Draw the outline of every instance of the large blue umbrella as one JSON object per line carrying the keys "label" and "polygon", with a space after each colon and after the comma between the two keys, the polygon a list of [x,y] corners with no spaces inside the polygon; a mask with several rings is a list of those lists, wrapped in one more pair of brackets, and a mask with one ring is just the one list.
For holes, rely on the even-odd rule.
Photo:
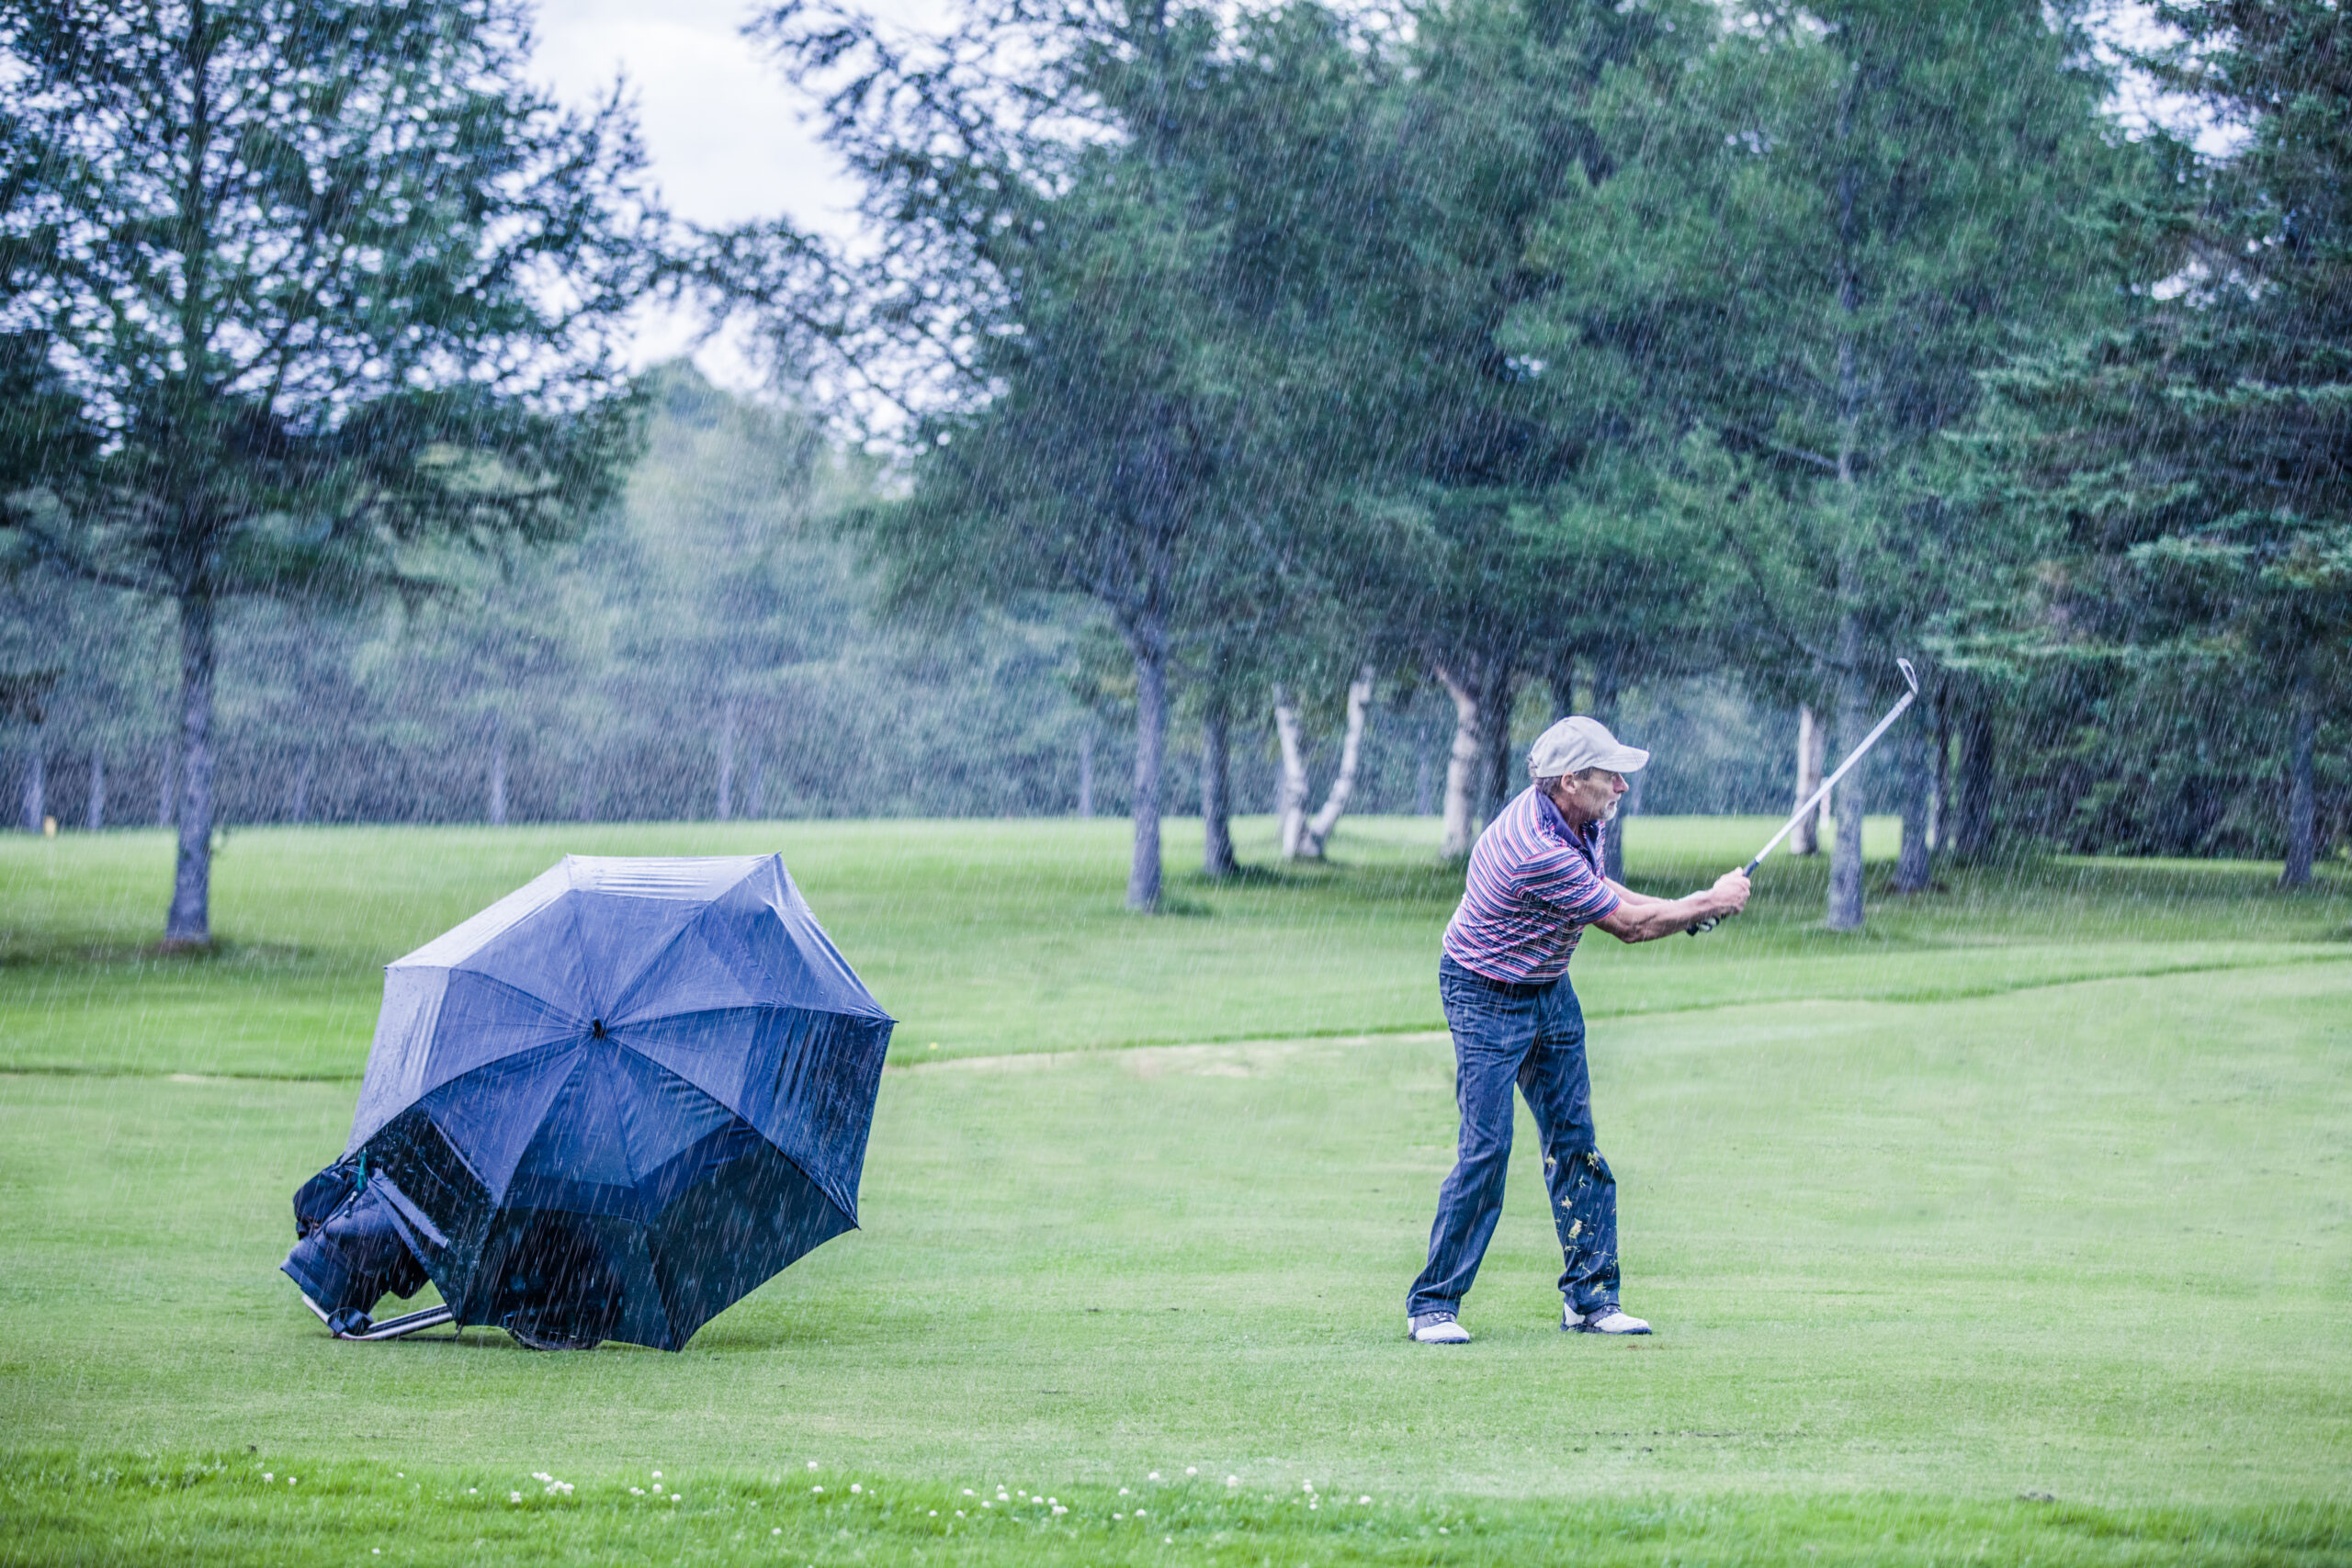
{"label": "large blue umbrella", "polygon": [[675,1350],[706,1322],[808,1250],[855,1225],[857,1187],[891,1021],[827,938],[775,855],[662,859],[571,856],[530,884],[387,968],[384,1001],[345,1156],[331,1172],[338,1219],[321,1226],[321,1206],[286,1268],[313,1302],[342,1290],[347,1303],[379,1287],[366,1271],[369,1236],[395,1233],[437,1286],[456,1323],[505,1326],[531,1344],[587,1345],[607,1337]]}

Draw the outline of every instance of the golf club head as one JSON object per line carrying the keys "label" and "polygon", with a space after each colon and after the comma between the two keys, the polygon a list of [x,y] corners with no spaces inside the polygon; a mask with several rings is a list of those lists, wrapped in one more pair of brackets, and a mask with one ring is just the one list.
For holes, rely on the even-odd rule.
{"label": "golf club head", "polygon": [[1898,657],[1896,663],[1911,692],[1915,694],[1919,692],[1919,681],[1910,661]]}

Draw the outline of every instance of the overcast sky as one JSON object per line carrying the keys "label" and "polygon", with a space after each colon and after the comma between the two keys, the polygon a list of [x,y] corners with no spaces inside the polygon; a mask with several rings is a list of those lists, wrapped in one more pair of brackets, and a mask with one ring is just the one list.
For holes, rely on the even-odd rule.
{"label": "overcast sky", "polygon": [[[584,103],[622,77],[636,96],[654,175],[678,217],[709,226],[785,214],[805,228],[845,235],[854,226],[854,187],[836,162],[815,141],[797,100],[776,65],[741,33],[741,25],[762,7],[744,0],[540,0],[537,59],[538,74],[567,102]],[[650,364],[684,351],[698,323],[671,311],[652,311],[641,322],[637,358]],[[720,383],[750,390],[758,380],[743,354],[722,343],[706,346],[696,362]],[[871,0],[877,15],[927,30],[935,30],[950,12],[950,0]],[[2116,0],[2106,24],[2109,34],[2144,42],[2150,32],[2137,0]],[[2130,107],[2162,107],[2143,98]]]}

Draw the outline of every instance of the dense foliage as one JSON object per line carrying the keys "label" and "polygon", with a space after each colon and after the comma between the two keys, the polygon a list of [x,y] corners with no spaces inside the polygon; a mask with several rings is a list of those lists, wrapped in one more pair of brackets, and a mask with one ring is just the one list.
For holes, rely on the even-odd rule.
{"label": "dense foliage", "polygon": [[[865,239],[839,248],[779,220],[668,243],[618,107],[567,119],[518,85],[519,13],[500,3],[428,5],[167,9],[111,30],[91,11],[4,6],[0,195],[0,478],[18,574],[6,651],[10,717],[94,713],[153,751],[153,660],[54,658],[169,605],[183,649],[178,820],[200,860],[194,710],[214,625],[234,625],[284,696],[241,708],[253,815],[535,816],[1118,808],[1136,818],[1129,903],[1159,903],[1159,818],[1197,784],[1212,875],[1234,869],[1226,813],[1273,796],[1308,855],[1347,804],[1442,809],[1455,853],[1516,784],[1516,749],[1550,716],[1577,707],[1720,766],[1653,774],[1646,807],[1786,800],[1794,707],[1849,744],[1886,703],[1897,653],[1927,673],[1922,717],[1839,796],[1828,920],[1860,923],[1864,805],[1904,814],[1903,889],[1928,885],[1929,855],[2019,845],[2284,855],[2290,883],[2346,838],[2352,624],[2342,197],[2352,98],[2335,9],[2310,0],[2163,5],[2164,43],[2121,54],[2087,3],[1858,0],[1725,8],[1691,0],[1435,0],[1376,14],[1295,0],[1232,9],[1158,0],[986,0],[934,35],[905,35],[845,5],[792,0],[752,23],[865,190]],[[676,373],[629,389],[601,348],[621,309],[657,287],[686,287],[760,326],[790,413],[737,404]],[[2124,72],[2172,90],[2182,129],[2129,127],[2114,108]],[[621,486],[650,405],[655,449]],[[1309,832],[1309,783],[1337,774]]]}

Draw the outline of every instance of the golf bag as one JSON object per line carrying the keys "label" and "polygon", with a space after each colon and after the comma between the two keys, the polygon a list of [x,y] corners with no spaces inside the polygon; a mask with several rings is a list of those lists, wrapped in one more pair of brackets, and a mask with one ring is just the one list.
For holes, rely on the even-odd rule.
{"label": "golf bag", "polygon": [[382,1196],[367,1190],[364,1168],[355,1160],[330,1167],[301,1186],[294,1199],[298,1243],[281,1267],[338,1337],[364,1337],[372,1329],[369,1310],[387,1293],[406,1299],[427,1282],[426,1271],[402,1237]]}

